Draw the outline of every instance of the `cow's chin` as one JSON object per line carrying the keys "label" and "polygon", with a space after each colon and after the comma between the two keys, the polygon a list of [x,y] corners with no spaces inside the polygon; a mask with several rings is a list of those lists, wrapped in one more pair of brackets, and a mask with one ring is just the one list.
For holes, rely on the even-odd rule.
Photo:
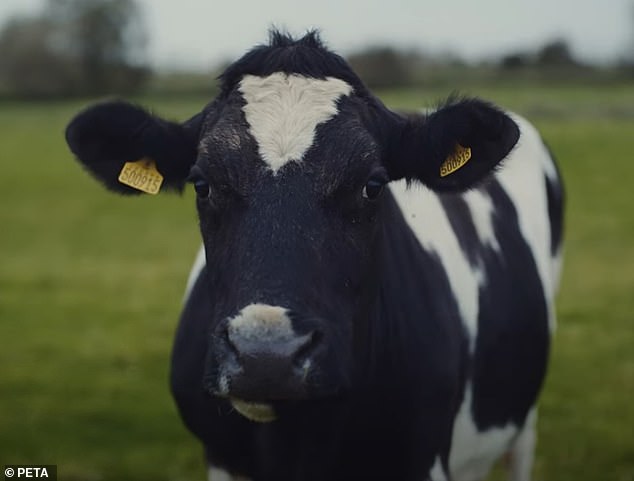
{"label": "cow's chin", "polygon": [[261,423],[269,423],[276,420],[276,414],[273,405],[266,403],[251,402],[233,398],[229,400],[233,408],[240,414],[251,421]]}

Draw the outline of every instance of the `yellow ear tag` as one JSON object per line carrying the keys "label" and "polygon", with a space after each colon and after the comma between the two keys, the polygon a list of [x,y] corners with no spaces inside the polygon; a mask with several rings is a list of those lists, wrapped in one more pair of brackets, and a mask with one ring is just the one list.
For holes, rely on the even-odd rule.
{"label": "yellow ear tag", "polygon": [[151,194],[158,194],[163,181],[163,177],[157,169],[154,161],[148,158],[144,158],[137,161],[125,163],[118,177],[119,182],[146,193]]}
{"label": "yellow ear tag", "polygon": [[447,157],[447,159],[441,164],[440,169],[440,176],[444,177],[456,171],[465,165],[471,158],[471,149],[468,147],[464,147],[459,144],[456,144],[456,149],[454,153]]}

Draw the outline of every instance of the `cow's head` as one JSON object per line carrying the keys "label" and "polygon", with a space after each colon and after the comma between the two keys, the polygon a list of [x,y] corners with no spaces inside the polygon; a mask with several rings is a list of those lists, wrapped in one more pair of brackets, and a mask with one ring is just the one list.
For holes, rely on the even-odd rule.
{"label": "cow's head", "polygon": [[257,47],[227,69],[223,75],[220,94],[203,111],[182,124],[165,121],[136,106],[120,101],[97,104],[80,113],[67,127],[67,142],[82,164],[109,189],[124,194],[140,193],[119,180],[124,164],[146,158],[164,178],[163,188],[181,189],[189,181],[196,191],[200,227],[205,246],[213,311],[209,319],[209,342],[205,386],[216,395],[235,399],[234,405],[252,418],[264,420],[270,414],[263,402],[333,396],[350,387],[360,324],[367,320],[381,273],[377,271],[378,227],[386,222],[384,186],[392,180],[404,178],[420,182],[437,191],[462,191],[484,178],[507,155],[519,137],[518,129],[511,119],[491,105],[475,99],[454,99],[432,113],[404,117],[391,111],[372,96],[342,58],[325,49],[313,33],[297,41],[274,32],[270,45]]}

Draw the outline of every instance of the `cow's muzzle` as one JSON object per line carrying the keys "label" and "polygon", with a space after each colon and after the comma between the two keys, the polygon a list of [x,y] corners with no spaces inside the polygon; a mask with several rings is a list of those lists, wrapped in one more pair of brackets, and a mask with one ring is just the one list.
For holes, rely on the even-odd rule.
{"label": "cow's muzzle", "polygon": [[281,307],[258,304],[253,304],[243,308],[239,315],[221,322],[215,332],[210,345],[210,354],[214,368],[206,380],[207,387],[214,395],[228,398],[257,407],[275,401],[300,400],[309,398],[311,394],[311,382],[316,366],[315,359],[323,344],[323,335],[319,329],[310,329],[303,333],[295,332],[287,310]]}

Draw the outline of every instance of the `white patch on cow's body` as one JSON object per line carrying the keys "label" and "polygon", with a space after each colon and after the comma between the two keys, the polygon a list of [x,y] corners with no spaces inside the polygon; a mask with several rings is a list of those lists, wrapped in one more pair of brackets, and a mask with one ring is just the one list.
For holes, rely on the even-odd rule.
{"label": "white patch on cow's body", "polygon": [[192,290],[203,268],[205,267],[206,263],[205,251],[204,246],[201,245],[196,256],[194,263],[190,271],[188,278],[184,295],[183,299],[184,303],[188,300]]}
{"label": "white patch on cow's body", "polygon": [[485,284],[487,280],[486,275],[483,269],[479,266],[473,268],[474,275],[478,286],[483,287]]}
{"label": "white patch on cow's body", "polygon": [[239,89],[246,103],[243,108],[250,132],[257,142],[260,156],[270,169],[275,173],[289,162],[301,160],[313,143],[317,126],[329,120],[338,113],[337,102],[340,97],[350,95],[353,88],[343,80],[331,77],[319,79],[278,72],[265,77],[246,75],[241,80]]}
{"label": "white patch on cow's body", "polygon": [[249,481],[249,479],[241,476],[233,476],[229,473],[223,469],[213,466],[209,466],[207,475],[208,481]]}
{"label": "white patch on cow's body", "polygon": [[437,194],[421,187],[414,186],[407,188],[407,183],[404,180],[390,183],[390,188],[406,220],[420,243],[426,251],[433,252],[438,256],[447,275],[459,309],[464,326],[467,332],[471,351],[473,351],[477,334],[478,296],[479,287],[477,277],[465,254],[460,247],[458,240],[450,224],[445,210],[441,203]]}
{"label": "white patch on cow's body", "polygon": [[[519,227],[522,235],[532,251],[542,285],[545,298],[551,312],[556,290],[556,281],[550,249],[550,226],[548,214],[547,196],[544,175],[550,171],[550,175],[555,175],[554,166],[550,169],[544,166],[552,163],[550,156],[537,131],[528,121],[517,115],[510,115],[520,128],[521,136],[517,146],[496,175],[498,181],[512,201],[517,211]],[[552,332],[555,325],[554,313],[550,312],[549,319],[549,326]]]}
{"label": "white patch on cow's body", "polygon": [[[562,254],[562,246],[560,245],[556,253],[552,257],[552,264],[551,264],[553,296],[558,292],[559,283],[561,274],[562,262],[563,255]],[[543,157],[543,167],[549,182],[556,188],[558,188],[559,181],[556,167],[553,158],[549,155]],[[553,321],[550,328],[555,328],[554,314],[553,316]]]}
{"label": "white patch on cow's body", "polygon": [[496,236],[492,218],[495,209],[489,196],[485,195],[483,191],[474,189],[463,194],[463,198],[467,204],[477,233],[481,243],[486,246],[490,247],[500,253],[500,247]]}
{"label": "white patch on cow's body", "polygon": [[228,330],[230,336],[237,335],[246,338],[275,340],[284,341],[295,338],[295,334],[292,328],[291,320],[287,314],[287,309],[279,306],[274,306],[263,304],[250,304],[242,309],[239,314],[229,320]]}
{"label": "white patch on cow's body", "polygon": [[503,427],[494,427],[482,432],[476,427],[472,414],[472,388],[469,382],[465,390],[464,398],[455,420],[454,424],[449,461],[449,469],[452,481],[475,481],[485,479],[494,462],[507,451],[511,442],[518,431],[516,425],[510,424]]}
{"label": "white patch on cow's body", "polygon": [[[546,175],[551,182],[557,185],[559,182],[557,170],[552,157],[550,154],[542,156],[542,166]],[[538,132],[533,128],[535,135],[539,136]],[[516,121],[522,117],[515,116]],[[544,145],[544,149],[547,153],[547,149]],[[528,123],[525,119],[521,119],[525,122]]]}
{"label": "white patch on cow's body", "polygon": [[536,442],[536,426],[537,414],[534,407],[529,413],[522,429],[514,441],[510,450],[509,475],[509,481],[530,481],[534,458],[534,454]]}
{"label": "white patch on cow's body", "polygon": [[431,481],[447,481],[447,476],[442,465],[442,461],[440,457],[441,456],[437,456],[430,472],[429,477]]}

